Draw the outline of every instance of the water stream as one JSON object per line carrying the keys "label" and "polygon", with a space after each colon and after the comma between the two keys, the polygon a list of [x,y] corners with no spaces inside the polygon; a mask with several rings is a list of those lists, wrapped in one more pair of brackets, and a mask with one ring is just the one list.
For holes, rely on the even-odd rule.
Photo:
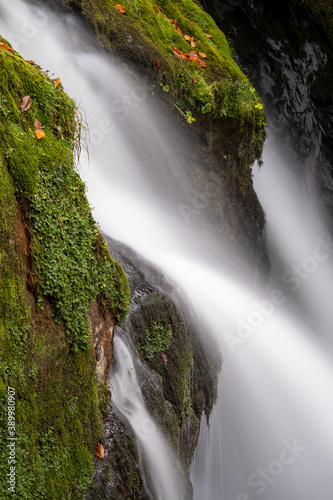
{"label": "water stream", "polygon": [[[299,191],[280,152],[284,148],[270,135],[264,153],[264,164],[260,170],[255,166],[255,187],[267,214],[269,248],[272,261],[271,279],[267,289],[256,292],[225,272],[225,265],[217,257],[215,238],[199,238],[196,225],[187,225],[176,209],[186,197],[189,181],[185,175],[176,175],[181,167],[161,115],[150,105],[148,89],[138,81],[129,81],[122,63],[85,46],[91,46],[72,17],[63,19],[47,10],[38,10],[19,0],[0,4],[0,31],[25,58],[34,60],[60,77],[68,93],[80,102],[86,113],[91,135],[90,162],[83,155],[79,172],[87,183],[89,201],[95,207],[94,216],[106,233],[128,244],[156,264],[182,287],[200,316],[220,342],[224,358],[219,401],[213,413],[209,430],[203,420],[198,448],[192,468],[195,500],[315,500],[331,500],[333,487],[331,468],[333,457],[333,372],[331,330],[332,260],[333,250],[323,215],[319,212],[316,201]],[[124,343],[117,338],[116,349],[120,358],[129,360],[125,367],[114,373],[112,382],[117,403],[130,421],[134,412],[143,412],[139,391],[131,368],[132,358]],[[159,484],[156,498],[177,500],[177,493],[165,494],[165,481],[170,485],[165,465],[157,459],[159,445],[142,452],[148,468],[155,466],[160,474],[151,473]]]}

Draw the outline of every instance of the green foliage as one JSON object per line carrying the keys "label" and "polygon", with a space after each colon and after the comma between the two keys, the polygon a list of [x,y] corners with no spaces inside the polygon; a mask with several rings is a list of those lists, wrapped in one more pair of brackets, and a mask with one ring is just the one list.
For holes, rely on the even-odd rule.
{"label": "green foliage", "polygon": [[150,360],[153,358],[154,354],[159,353],[169,348],[172,337],[172,330],[170,325],[164,325],[158,324],[154,321],[149,329],[145,330],[146,336],[145,341],[140,343],[139,348],[143,355],[146,360]]}
{"label": "green foliage", "polygon": [[110,257],[92,217],[90,207],[85,196],[85,187],[79,176],[69,163],[50,170],[40,171],[35,195],[31,203],[33,209],[31,217],[33,224],[33,249],[34,267],[40,291],[54,302],[55,321],[65,321],[67,334],[72,349],[86,348],[89,342],[88,312],[89,304],[98,298],[106,303],[120,323],[126,314],[129,306],[128,285],[121,268]]}
{"label": "green foliage", "polygon": [[[97,34],[105,46],[113,50],[118,49],[150,67],[156,62],[163,89],[168,85],[170,101],[182,109],[188,109],[193,115],[194,119],[202,114],[202,109],[211,111],[211,118],[231,117],[236,118],[254,128],[262,126],[255,111],[255,105],[260,101],[255,91],[249,93],[250,83],[234,61],[231,49],[226,38],[209,15],[201,7],[198,2],[187,0],[176,2],[169,0],[161,0],[156,5],[164,10],[165,16],[159,9],[156,13],[150,0],[123,0],[126,11],[125,15],[120,14],[113,3],[108,0],[101,0],[93,3],[89,0],[83,0],[79,7],[84,11],[94,25]],[[199,67],[195,62],[177,58],[172,49],[173,45],[182,52],[188,53],[192,50],[206,54],[206,68]],[[167,19],[176,20],[182,33],[194,38],[196,48],[192,47]],[[197,83],[192,82],[194,77],[198,78]],[[206,108],[208,104],[212,105],[210,109]]]}
{"label": "green foliage", "polygon": [[[122,321],[129,306],[129,291],[127,279],[121,267],[113,261],[91,215],[91,211],[85,195],[85,187],[73,167],[73,150],[75,146],[75,104],[63,91],[61,85],[55,90],[53,82],[35,66],[28,64],[19,56],[0,50],[0,196],[0,442],[7,443],[7,385],[16,389],[16,475],[17,481],[15,494],[7,491],[8,449],[4,446],[0,447],[0,491],[3,499],[25,500],[82,499],[94,476],[93,460],[95,447],[103,431],[102,415],[100,410],[94,354],[89,343],[88,308],[90,302],[97,300],[100,306],[110,308],[118,321]],[[34,121],[37,116],[41,121],[47,136],[40,140],[35,137]],[[31,95],[32,108],[22,114],[19,108],[24,95]],[[44,310],[36,306],[36,294]],[[60,323],[55,324],[51,315]]]}

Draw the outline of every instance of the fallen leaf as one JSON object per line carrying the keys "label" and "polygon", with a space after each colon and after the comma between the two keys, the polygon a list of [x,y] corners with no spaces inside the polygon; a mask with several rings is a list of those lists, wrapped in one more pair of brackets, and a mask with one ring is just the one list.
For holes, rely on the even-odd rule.
{"label": "fallen leaf", "polygon": [[158,9],[156,5],[157,4],[153,4],[153,8],[156,14],[157,12],[158,14]]}
{"label": "fallen leaf", "polygon": [[203,58],[206,58],[207,57],[205,53],[203,53],[199,52],[199,56]]}
{"label": "fallen leaf", "polygon": [[42,130],[39,129],[35,131],[35,132],[37,139],[41,139],[41,138],[45,137],[45,132]]}
{"label": "fallen leaf", "polygon": [[172,46],[172,49],[177,56],[178,57],[182,59],[190,60],[191,61],[196,62],[197,65],[201,67],[206,67],[206,64],[200,59],[195,51],[190,51],[188,54],[184,53],[178,49],[176,47]]}
{"label": "fallen leaf", "polygon": [[155,60],[154,62],[156,66],[160,67],[159,68],[163,67]]}
{"label": "fallen leaf", "polygon": [[164,11],[162,7],[159,7],[160,11],[166,16]]}
{"label": "fallen leaf", "polygon": [[36,65],[36,63],[35,62],[31,60],[27,60],[26,62],[32,65]]}
{"label": "fallen leaf", "polygon": [[125,13],[126,11],[125,7],[124,6],[120,4],[116,4],[116,6],[115,6],[117,10],[121,13]]}
{"label": "fallen leaf", "polygon": [[196,47],[196,45],[194,41],[192,39],[191,42],[191,47],[194,48]]}
{"label": "fallen leaf", "polygon": [[57,88],[60,82],[61,81],[59,77],[56,79],[56,80],[54,88],[55,90]]}
{"label": "fallen leaf", "polygon": [[41,130],[41,124],[40,120],[36,118],[34,124],[36,130]]}
{"label": "fallen leaf", "polygon": [[15,55],[15,53],[12,48],[8,46],[8,45],[4,43],[0,43],[0,47],[1,47],[8,52],[13,53],[11,54]]}
{"label": "fallen leaf", "polygon": [[177,7],[179,4],[179,2],[176,2]]}
{"label": "fallen leaf", "polygon": [[96,454],[99,458],[104,459],[105,450],[104,449],[103,445],[100,443],[98,443],[96,447]]}
{"label": "fallen leaf", "polygon": [[161,356],[163,360],[164,365],[167,365],[167,356],[165,354],[161,354]]}
{"label": "fallen leaf", "polygon": [[193,79],[193,83],[197,83],[198,81],[198,76],[195,76]]}
{"label": "fallen leaf", "polygon": [[212,35],[207,33],[205,33],[206,36],[210,38],[212,38]]}
{"label": "fallen leaf", "polygon": [[26,95],[28,96],[24,96],[21,103],[21,111],[24,112],[31,108],[31,99],[30,95]]}
{"label": "fallen leaf", "polygon": [[193,39],[194,38],[187,35],[184,35],[184,39],[189,42],[191,42]]}

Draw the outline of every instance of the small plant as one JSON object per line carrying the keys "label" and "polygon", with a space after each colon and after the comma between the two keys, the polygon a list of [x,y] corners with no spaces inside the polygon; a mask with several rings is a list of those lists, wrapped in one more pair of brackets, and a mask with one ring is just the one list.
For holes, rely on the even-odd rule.
{"label": "small plant", "polygon": [[211,111],[212,107],[211,103],[208,103],[204,105],[201,109],[202,113],[205,114]]}
{"label": "small plant", "polygon": [[153,322],[151,328],[145,331],[146,335],[145,341],[140,343],[139,348],[143,355],[146,360],[151,360],[155,354],[165,350],[169,348],[172,336],[172,332],[171,325],[163,326],[165,325],[159,325],[155,322]]}

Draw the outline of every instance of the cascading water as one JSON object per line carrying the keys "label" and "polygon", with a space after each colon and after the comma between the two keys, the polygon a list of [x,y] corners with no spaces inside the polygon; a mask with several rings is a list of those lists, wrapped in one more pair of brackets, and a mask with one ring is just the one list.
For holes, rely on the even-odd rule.
{"label": "cascading water", "polygon": [[[220,341],[224,356],[224,364],[220,382],[220,398],[212,416],[209,431],[203,422],[197,453],[192,469],[196,500],[253,500],[260,497],[266,500],[331,500],[333,480],[330,468],[333,458],[333,435],[331,429],[333,414],[333,371],[329,335],[331,326],[329,296],[332,280],[331,245],[324,226],[315,219],[304,225],[297,210],[302,206],[285,168],[279,168],[277,157],[272,163],[272,143],[266,147],[263,166],[255,179],[257,189],[267,213],[270,250],[273,257],[272,287],[258,295],[224,273],[224,267],[216,257],[216,248],[209,239],[199,240],[195,226],[189,227],[176,216],[178,204],[184,200],[188,182],[184,176],[173,175],[180,168],[165,129],[160,133],[161,119],[149,105],[147,93],[141,94],[127,81],[120,64],[96,53],[85,54],[80,48],[82,34],[76,47],[71,41],[70,32],[80,33],[76,24],[67,17],[65,29],[57,18],[44,9],[42,14],[19,0],[0,6],[0,32],[27,58],[32,58],[61,77],[67,91],[79,100],[86,111],[92,139],[90,168],[82,162],[80,172],[88,184],[88,199],[96,207],[95,214],[104,231],[132,246],[170,275],[185,291],[198,313]],[[157,461],[155,448],[147,451],[147,464],[154,462],[158,469],[163,466]],[[132,360],[119,338],[119,356]],[[126,410],[126,399],[115,404]],[[130,397],[133,403],[140,399],[137,392]],[[131,392],[135,385],[134,380],[126,388]],[[122,374],[125,379],[128,374],[128,366]],[[310,214],[317,212],[314,204]]]}
{"label": "cascading water", "polygon": [[175,462],[169,449],[151,417],[147,413],[138,380],[132,354],[129,347],[124,339],[117,335],[114,339],[114,353],[116,361],[110,372],[109,382],[112,393],[112,402],[116,407],[128,420],[135,434],[140,447],[139,449],[146,489],[150,493],[151,499],[162,500],[175,500],[181,497],[176,487],[176,479],[170,464]]}

